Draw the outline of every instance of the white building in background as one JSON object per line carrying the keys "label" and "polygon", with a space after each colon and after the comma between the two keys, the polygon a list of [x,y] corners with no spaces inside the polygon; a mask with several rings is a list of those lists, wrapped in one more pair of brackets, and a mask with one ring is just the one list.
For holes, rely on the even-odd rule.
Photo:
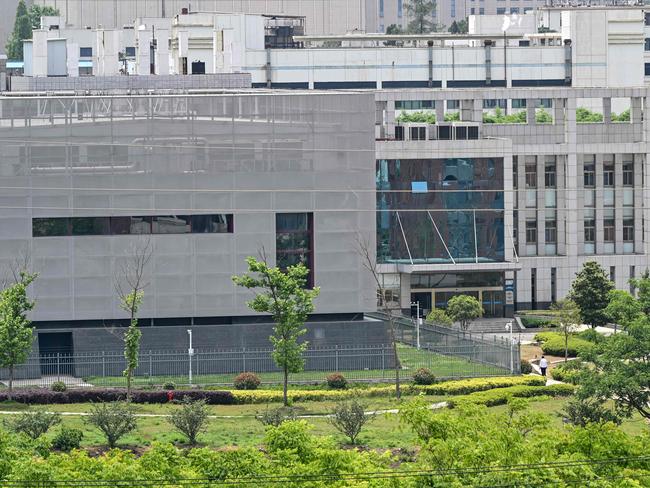
{"label": "white building in background", "polygon": [[225,12],[255,14],[265,14],[285,16],[301,16],[306,18],[306,32],[310,34],[343,34],[350,31],[358,30],[366,31],[366,4],[372,0],[127,0],[49,0],[32,0],[37,4],[57,7],[67,26],[80,28],[84,27],[118,29],[125,25],[131,25],[136,18],[151,17],[172,18],[186,9],[191,12]]}

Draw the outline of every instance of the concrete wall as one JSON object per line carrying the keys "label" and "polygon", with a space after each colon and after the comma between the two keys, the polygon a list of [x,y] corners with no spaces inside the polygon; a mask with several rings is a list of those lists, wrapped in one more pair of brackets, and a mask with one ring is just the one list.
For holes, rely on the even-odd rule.
{"label": "concrete wall", "polygon": [[[141,312],[141,317],[223,317],[252,315],[246,304],[253,293],[236,287],[230,277],[245,271],[245,258],[265,249],[272,265],[275,261],[275,212],[314,212],[315,281],[322,291],[316,303],[316,313],[354,313],[375,310],[375,295],[371,279],[354,247],[360,234],[374,246],[374,188],[374,95],[353,93],[320,93],[236,95],[1,98],[0,139],[9,140],[1,146],[0,180],[14,190],[3,191],[2,202],[14,208],[0,217],[0,266],[4,270],[21,250],[28,251],[40,276],[32,290],[38,304],[31,317],[36,321],[61,321],[123,318],[112,285],[123,263],[143,238],[131,235],[32,238],[31,219],[35,217],[199,214],[206,213],[234,213],[234,233],[151,235],[153,255],[147,274],[149,285]],[[23,189],[29,177],[30,190]]]}

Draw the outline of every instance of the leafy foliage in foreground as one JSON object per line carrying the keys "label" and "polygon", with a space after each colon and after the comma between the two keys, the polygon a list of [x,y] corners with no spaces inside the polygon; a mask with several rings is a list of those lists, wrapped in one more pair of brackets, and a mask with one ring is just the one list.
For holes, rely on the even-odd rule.
{"label": "leafy foliage in foreground", "polygon": [[[49,453],[43,442],[0,431],[0,480],[23,480],[48,486],[50,480],[75,481],[92,480],[96,482],[118,480],[135,487],[153,484],[155,480],[208,479],[215,485],[255,480],[257,488],[278,487],[278,478],[287,486],[316,488],[335,487],[392,488],[484,486],[595,486],[603,488],[647,486],[650,467],[647,461],[635,459],[650,452],[650,435],[628,436],[612,423],[588,424],[584,427],[554,426],[549,415],[529,411],[525,399],[511,399],[505,410],[495,411],[482,406],[464,405],[454,410],[431,411],[424,396],[405,404],[400,417],[404,427],[415,432],[420,445],[418,454],[409,460],[401,459],[389,452],[340,449],[331,438],[314,436],[306,420],[287,421],[277,426],[267,426],[262,449],[230,449],[216,450],[205,448],[182,450],[168,444],[156,443],[139,457],[127,451],[113,450],[99,457],[77,450],[67,453]],[[545,468],[536,466],[541,462],[559,463],[609,459],[625,459],[616,463],[582,463],[571,466]],[[434,471],[438,473],[415,477],[407,474],[414,471]],[[529,469],[503,469],[514,464],[532,465]],[[393,473],[400,476],[391,478],[380,473]]]}

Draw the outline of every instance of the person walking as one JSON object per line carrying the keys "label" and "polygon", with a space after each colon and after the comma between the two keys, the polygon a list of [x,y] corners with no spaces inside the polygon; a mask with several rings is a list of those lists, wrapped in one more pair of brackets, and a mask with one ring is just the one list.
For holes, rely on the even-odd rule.
{"label": "person walking", "polygon": [[548,367],[548,363],[544,355],[542,355],[539,364],[542,376],[546,377],[546,372]]}

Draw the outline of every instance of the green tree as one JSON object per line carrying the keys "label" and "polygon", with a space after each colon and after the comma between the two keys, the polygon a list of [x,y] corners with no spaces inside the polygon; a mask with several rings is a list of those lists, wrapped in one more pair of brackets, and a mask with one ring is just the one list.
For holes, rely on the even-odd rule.
{"label": "green tree", "polygon": [[599,401],[614,400],[615,411],[622,416],[629,417],[635,411],[646,419],[650,419],[650,362],[647,355],[650,350],[650,319],[646,316],[640,316],[627,326],[625,333],[615,334],[602,341],[596,348],[586,355],[585,359],[591,362],[591,367],[585,368],[580,377],[580,387],[577,393],[579,398],[592,398]]}
{"label": "green tree", "polygon": [[0,367],[9,368],[9,391],[12,391],[16,366],[23,363],[28,357],[32,347],[33,339],[33,328],[26,314],[34,308],[35,302],[29,299],[27,295],[27,287],[36,279],[37,275],[21,271],[17,281],[0,292]]}
{"label": "green tree", "polygon": [[407,29],[408,33],[415,34],[425,34],[436,30],[437,26],[433,20],[433,12],[436,7],[436,2],[432,0],[409,0],[405,5],[406,12],[410,20]]}
{"label": "green tree", "polygon": [[607,277],[603,268],[596,261],[589,261],[584,264],[582,269],[577,273],[570,290],[569,297],[576,303],[580,310],[581,319],[583,323],[590,324],[592,327],[603,326],[608,323],[609,318],[605,310],[609,302],[609,292],[614,288],[613,284]]}
{"label": "green tree", "polygon": [[[49,6],[43,6],[35,4],[30,6],[28,11],[28,15],[32,29],[40,29],[40,21],[41,17],[46,16],[56,16],[60,15],[59,9]],[[30,37],[31,39],[31,32]]]}
{"label": "green tree", "polygon": [[138,320],[137,315],[144,298],[144,289],[147,285],[144,278],[146,267],[150,260],[152,253],[150,242],[147,241],[134,247],[131,255],[127,260],[122,269],[122,278],[116,280],[116,288],[122,310],[129,314],[129,326],[122,337],[124,344],[124,354],[126,362],[126,368],[123,372],[127,382],[127,401],[131,399],[132,379],[133,375],[139,364],[139,352],[142,333],[138,328]]}
{"label": "green tree", "polygon": [[468,31],[468,22],[467,18],[459,21],[453,21],[451,25],[448,30],[450,33],[455,34],[466,34]]}
{"label": "green tree", "polygon": [[9,59],[22,60],[23,58],[23,46],[22,41],[25,39],[30,39],[32,36],[32,28],[26,5],[24,0],[20,0],[17,7],[14,28],[5,46],[6,52]]}
{"label": "green tree", "polygon": [[265,259],[259,260],[249,256],[246,260],[249,272],[239,276],[233,276],[233,280],[236,285],[250,289],[259,289],[254,299],[246,303],[253,311],[271,314],[275,323],[274,332],[270,339],[273,346],[273,358],[278,367],[283,370],[283,396],[284,406],[288,405],[288,378],[290,373],[300,372],[304,367],[303,354],[307,346],[307,342],[298,343],[299,338],[306,333],[304,325],[309,315],[314,309],[313,301],[319,295],[319,288],[306,289],[308,270],[302,263],[289,267],[284,271],[268,265]]}
{"label": "green tree", "polygon": [[617,326],[620,324],[621,326],[626,327],[636,319],[642,312],[642,307],[639,301],[632,296],[629,292],[622,290],[611,290],[609,293],[609,302],[605,310],[609,320]]}
{"label": "green tree", "polygon": [[468,295],[458,295],[451,298],[448,302],[446,311],[448,316],[454,321],[459,323],[462,330],[464,331],[468,329],[472,321],[482,316],[483,312],[481,305],[477,299]]}
{"label": "green tree", "polygon": [[387,27],[386,31],[386,35],[398,35],[403,33],[403,31],[402,27],[396,24],[391,24]]}
{"label": "green tree", "polygon": [[452,319],[449,316],[443,309],[438,308],[434,308],[426,317],[426,322],[438,325],[451,326],[453,323]]}
{"label": "green tree", "polygon": [[564,338],[565,352],[565,361],[567,363],[569,354],[568,353],[569,337],[575,332],[580,324],[580,310],[575,302],[569,299],[565,299],[552,305],[551,309],[557,312],[554,320],[558,327]]}
{"label": "green tree", "polygon": [[638,290],[637,294],[639,303],[641,307],[643,313],[650,316],[650,272],[647,268],[639,279],[631,279],[630,282],[635,289]]}
{"label": "green tree", "polygon": [[59,15],[59,10],[50,6],[33,5],[27,8],[24,0],[19,0],[16,13],[14,28],[5,46],[8,58],[18,60],[23,60],[23,40],[31,39],[33,34],[33,29],[40,29],[40,20],[41,16],[54,16]]}

